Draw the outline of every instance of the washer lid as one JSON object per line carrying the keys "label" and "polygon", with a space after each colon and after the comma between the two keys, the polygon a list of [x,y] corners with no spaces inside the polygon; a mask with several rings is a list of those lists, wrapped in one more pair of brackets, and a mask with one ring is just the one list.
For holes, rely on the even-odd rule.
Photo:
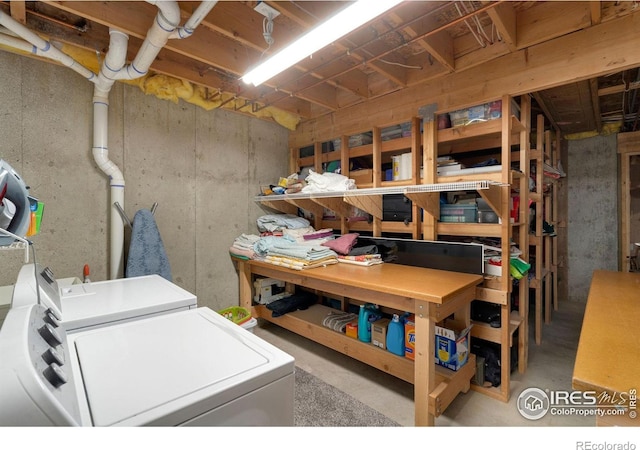
{"label": "washer lid", "polygon": [[191,407],[196,409],[206,403],[206,408],[211,409],[251,390],[261,387],[293,371],[293,358],[207,308],[199,308],[176,313],[148,318],[75,334],[73,340],[82,376],[89,409],[94,426],[127,425],[143,425]]}
{"label": "washer lid", "polygon": [[68,332],[83,328],[179,309],[195,307],[197,303],[196,297],[192,294],[158,275],[145,276],[81,284],[71,285],[60,288],[62,309],[62,321]]}

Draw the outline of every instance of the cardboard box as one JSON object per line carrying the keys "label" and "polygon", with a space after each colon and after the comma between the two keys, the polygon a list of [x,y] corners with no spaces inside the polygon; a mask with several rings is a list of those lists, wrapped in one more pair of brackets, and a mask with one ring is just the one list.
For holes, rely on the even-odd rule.
{"label": "cardboard box", "polygon": [[357,321],[353,321],[355,322],[348,323],[345,330],[346,336],[356,339],[358,339],[358,325]]}
{"label": "cardboard box", "polygon": [[414,361],[415,357],[415,316],[412,314],[406,319],[405,324],[405,357]]}
{"label": "cardboard box", "polygon": [[435,326],[435,357],[437,364],[445,367],[451,370],[456,371],[466,364],[469,354],[470,349],[469,338],[470,326],[459,332],[443,327]]}
{"label": "cardboard box", "polygon": [[386,338],[388,326],[390,320],[386,318],[383,318],[376,321],[371,324],[371,341],[373,345],[378,347],[382,349],[386,349]]}
{"label": "cardboard box", "polygon": [[373,169],[359,169],[349,173],[349,178],[355,181],[356,185],[369,184],[373,182]]}

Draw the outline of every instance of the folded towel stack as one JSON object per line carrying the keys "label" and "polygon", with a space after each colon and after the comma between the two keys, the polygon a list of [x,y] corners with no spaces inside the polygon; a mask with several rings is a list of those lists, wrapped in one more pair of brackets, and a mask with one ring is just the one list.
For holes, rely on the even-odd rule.
{"label": "folded towel stack", "polygon": [[264,258],[265,262],[276,265],[296,270],[301,270],[315,268],[338,263],[337,257],[330,257],[314,261],[307,261],[295,258],[291,258],[279,256],[273,256],[269,255]]}
{"label": "folded towel stack", "polygon": [[339,311],[334,312],[330,312],[323,320],[322,325],[324,326],[340,332],[345,332],[347,324],[358,320],[358,315],[351,313]]}
{"label": "folded towel stack", "polygon": [[305,228],[310,226],[310,223],[307,219],[290,214],[272,214],[268,215],[263,215],[257,219],[257,227],[260,232],[266,232],[281,231],[284,229],[292,229]]}
{"label": "folded towel stack", "polygon": [[257,241],[261,238],[256,235],[243,234],[236,238],[233,243],[229,250],[230,254],[239,258],[244,259],[254,259],[256,255],[255,254],[254,246]]}

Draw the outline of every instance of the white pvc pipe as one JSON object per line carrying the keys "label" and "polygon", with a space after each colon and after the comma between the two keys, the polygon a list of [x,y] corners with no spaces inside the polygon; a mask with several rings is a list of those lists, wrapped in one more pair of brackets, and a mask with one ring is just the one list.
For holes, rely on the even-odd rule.
{"label": "white pvc pipe", "polygon": [[109,92],[111,88],[126,62],[126,54],[128,42],[128,35],[114,29],[109,29],[110,41],[109,48],[102,64],[95,84],[102,92]]}
{"label": "white pvc pipe", "polygon": [[115,206],[116,201],[125,210],[125,202],[124,193],[125,181],[122,172],[108,157],[107,133],[108,129],[108,95],[115,80],[120,79],[136,79],[146,74],[151,64],[179,22],[180,18],[179,8],[176,2],[167,2],[163,1],[158,3],[158,13],[138,53],[131,64],[125,66],[128,37],[124,34],[116,30],[110,30],[110,44],[109,49],[101,67],[94,91],[94,143],[92,151],[94,159],[100,168],[110,179],[110,279],[122,278],[124,271],[124,225],[123,220]]}
{"label": "white pvc pipe", "polygon": [[81,74],[94,83],[93,109],[94,114],[92,154],[97,165],[110,179],[110,279],[122,278],[124,263],[124,224],[115,205],[116,201],[124,211],[124,191],[125,181],[121,170],[108,158],[108,95],[116,79],[136,79],[146,74],[151,64],[169,38],[185,38],[191,35],[194,29],[206,16],[218,1],[202,2],[184,26],[176,31],[180,21],[180,10],[177,1],[148,0],[148,3],[158,6],[158,13],[138,53],[131,64],[125,66],[128,36],[114,29],[110,29],[110,45],[98,75],[95,74],[6,14],[0,11],[0,24],[13,33],[31,44],[30,45],[0,31],[0,43],[24,51],[55,60]]}
{"label": "white pvc pipe", "polygon": [[152,0],[147,2],[156,5],[159,10],[157,15],[144,40],[138,53],[132,62],[127,66],[125,70],[116,75],[118,79],[135,79],[145,75],[154,60],[171,35],[178,25],[180,20],[180,11],[177,2],[173,1],[154,1]]}
{"label": "white pvc pipe", "polygon": [[[126,53],[127,37],[115,30],[110,30],[110,47],[99,74],[94,95],[94,125],[94,140],[93,155],[100,168],[110,177],[111,194],[110,207],[111,220],[110,271],[111,280],[123,275],[124,233],[124,224],[114,204],[118,202],[124,211],[124,188],[125,182],[121,172],[108,158],[107,135],[108,94],[115,79],[136,79],[146,74],[155,58],[179,25],[180,17],[180,10],[177,2],[157,1],[148,1],[148,3],[156,5],[159,10],[155,20],[150,28],[138,53],[130,65],[124,66],[124,60]],[[190,23],[200,23],[217,2],[210,2],[205,5],[201,4],[196,11],[195,18]]]}
{"label": "white pvc pipe", "polygon": [[94,116],[92,153],[97,166],[110,178],[110,202],[109,206],[110,216],[110,240],[109,275],[110,279],[121,278],[124,272],[124,225],[114,205],[116,201],[124,209],[124,191],[125,181],[122,173],[115,163],[110,160],[108,156],[108,92],[101,92],[97,85],[94,89],[93,108]]}
{"label": "white pvc pipe", "polygon": [[115,206],[116,201],[124,209],[124,193],[125,181],[121,170],[109,159],[108,150],[108,110],[109,104],[108,97],[116,76],[125,65],[128,36],[119,31],[110,28],[110,41],[109,48],[102,65],[95,83],[93,101],[93,140],[92,153],[97,166],[110,178],[110,202],[109,206],[110,216],[110,240],[109,273],[110,279],[122,278],[124,272],[124,224]]}
{"label": "white pvc pipe", "polygon": [[54,60],[70,68],[92,82],[94,80],[95,74],[88,69],[76,62],[73,58],[61,51],[50,43],[28,29],[5,13],[0,10],[0,24],[7,28],[7,29],[26,41],[31,44],[31,46],[17,39],[7,35],[1,34],[7,45],[12,47]]}
{"label": "white pvc pipe", "polygon": [[212,1],[203,1],[188,19],[184,26],[178,28],[168,37],[171,39],[184,39],[190,36],[200,23],[201,23],[211,10],[218,2],[218,0]]}
{"label": "white pvc pipe", "polygon": [[38,53],[38,48],[32,44],[29,43],[21,39],[5,34],[0,29],[0,44],[25,52],[30,53],[37,55]]}

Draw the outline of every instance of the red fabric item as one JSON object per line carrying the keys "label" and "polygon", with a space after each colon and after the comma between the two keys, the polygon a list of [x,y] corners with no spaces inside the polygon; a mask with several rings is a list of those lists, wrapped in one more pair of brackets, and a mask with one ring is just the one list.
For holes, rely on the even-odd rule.
{"label": "red fabric item", "polygon": [[359,233],[349,233],[332,240],[323,243],[320,245],[326,246],[333,250],[337,253],[347,255],[351,250],[355,244]]}

